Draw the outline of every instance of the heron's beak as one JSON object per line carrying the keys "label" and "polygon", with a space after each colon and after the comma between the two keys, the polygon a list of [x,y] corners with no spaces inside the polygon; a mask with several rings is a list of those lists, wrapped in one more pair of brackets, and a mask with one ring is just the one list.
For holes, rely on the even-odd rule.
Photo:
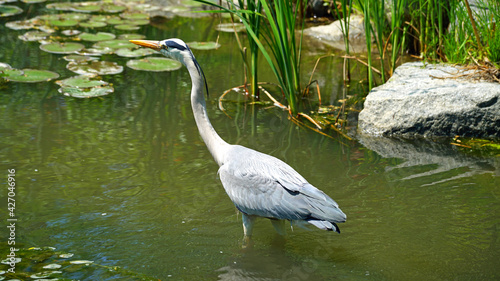
{"label": "heron's beak", "polygon": [[147,47],[157,51],[161,50],[160,49],[159,41],[145,40],[130,40],[130,42],[143,47]]}

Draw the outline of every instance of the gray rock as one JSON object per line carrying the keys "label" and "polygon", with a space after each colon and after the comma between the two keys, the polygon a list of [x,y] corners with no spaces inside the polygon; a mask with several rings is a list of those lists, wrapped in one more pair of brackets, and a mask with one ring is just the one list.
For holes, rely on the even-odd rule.
{"label": "gray rock", "polygon": [[457,66],[447,65],[425,65],[419,61],[415,63],[407,63],[397,68],[394,74],[386,84],[375,88],[368,94],[358,120],[358,133],[376,136],[396,136],[408,138],[418,137],[451,136],[459,135],[465,137],[500,138],[500,83],[479,82],[464,78],[464,74],[470,74],[470,72],[465,72]]}
{"label": "gray rock", "polygon": [[[304,29],[304,33],[305,35],[313,38],[333,47],[341,50],[345,50],[344,37],[341,27],[341,20],[338,20],[328,25],[316,26]],[[357,53],[366,51],[366,45],[364,23],[364,16],[352,14],[351,17],[349,27],[349,47],[351,52]]]}

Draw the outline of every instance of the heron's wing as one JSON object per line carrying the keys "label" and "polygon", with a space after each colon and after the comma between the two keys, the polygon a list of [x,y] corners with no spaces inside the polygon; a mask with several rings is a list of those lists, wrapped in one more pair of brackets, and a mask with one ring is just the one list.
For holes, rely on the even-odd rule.
{"label": "heron's wing", "polygon": [[338,208],[338,204],[324,193],[307,182],[303,177],[287,164],[277,158],[240,146],[233,146],[231,151],[219,170],[219,174],[224,187],[228,195],[239,210],[247,214],[273,218],[295,220],[306,220],[319,227],[312,221],[345,222],[345,214]]}

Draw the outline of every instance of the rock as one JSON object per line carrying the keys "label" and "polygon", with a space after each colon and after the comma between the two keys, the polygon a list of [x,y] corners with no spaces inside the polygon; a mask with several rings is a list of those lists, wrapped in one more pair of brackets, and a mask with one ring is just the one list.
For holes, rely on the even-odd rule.
{"label": "rock", "polygon": [[[305,35],[316,39],[328,45],[341,50],[345,50],[344,37],[341,27],[341,20],[338,20],[328,25],[316,26],[304,29],[304,33]],[[364,16],[352,14],[350,19],[349,30],[350,45],[349,48],[351,52],[357,53],[366,51],[366,45],[364,23]]]}
{"label": "rock", "polygon": [[465,72],[457,66],[443,64],[437,65],[425,65],[421,62],[405,63],[396,69],[395,73],[386,84],[375,88],[368,94],[358,120],[358,133],[376,136],[395,136],[407,138],[443,136],[450,137],[458,135],[465,137],[500,138],[500,83],[478,82],[466,78],[471,71]]}

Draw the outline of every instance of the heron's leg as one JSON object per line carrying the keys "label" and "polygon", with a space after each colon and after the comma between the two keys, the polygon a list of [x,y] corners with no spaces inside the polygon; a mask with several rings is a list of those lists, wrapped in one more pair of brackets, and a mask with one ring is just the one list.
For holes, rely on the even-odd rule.
{"label": "heron's leg", "polygon": [[273,226],[278,233],[279,234],[283,236],[285,236],[286,235],[285,220],[274,219],[270,219],[271,222]]}
{"label": "heron's leg", "polygon": [[242,214],[242,219],[243,223],[244,235],[243,247],[245,247],[249,246],[251,242],[251,238],[253,230],[254,222],[256,218],[255,216],[247,215],[243,213]]}

